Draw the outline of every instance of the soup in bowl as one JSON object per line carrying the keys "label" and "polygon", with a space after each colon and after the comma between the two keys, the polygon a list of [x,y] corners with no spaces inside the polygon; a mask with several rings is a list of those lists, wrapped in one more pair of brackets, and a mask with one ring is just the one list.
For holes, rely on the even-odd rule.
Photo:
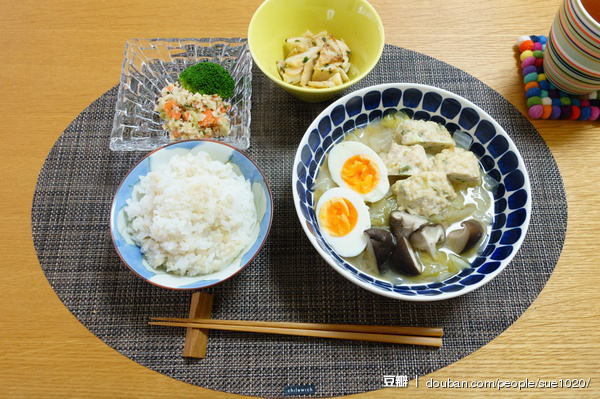
{"label": "soup in bowl", "polygon": [[387,84],[362,89],[335,102],[319,115],[306,132],[296,154],[293,177],[294,202],[302,225],[309,239],[319,253],[334,269],[359,286],[389,297],[410,300],[438,300],[461,295],[484,285],[508,265],[524,238],[530,218],[530,191],[528,175],[519,152],[501,126],[488,115],[466,99],[441,89],[418,84]]}

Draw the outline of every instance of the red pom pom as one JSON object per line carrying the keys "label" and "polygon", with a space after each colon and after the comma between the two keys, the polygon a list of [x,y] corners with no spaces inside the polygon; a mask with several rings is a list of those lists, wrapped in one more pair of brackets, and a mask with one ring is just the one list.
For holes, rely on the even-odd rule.
{"label": "red pom pom", "polygon": [[532,40],[527,40],[523,42],[520,44],[519,49],[521,53],[527,50],[533,50],[534,46],[534,44]]}
{"label": "red pom pom", "polygon": [[573,120],[577,120],[581,114],[581,111],[579,107],[575,106],[571,106],[572,112],[572,114],[570,118],[568,119]]}
{"label": "red pom pom", "polygon": [[540,67],[543,66],[543,58],[536,58],[534,62],[534,64],[536,67]]}

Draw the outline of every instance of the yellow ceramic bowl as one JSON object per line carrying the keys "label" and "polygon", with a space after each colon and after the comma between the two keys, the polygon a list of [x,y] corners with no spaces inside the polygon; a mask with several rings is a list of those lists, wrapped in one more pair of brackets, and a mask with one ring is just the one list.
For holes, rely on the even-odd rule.
{"label": "yellow ceramic bowl", "polygon": [[[284,89],[303,101],[312,102],[319,102],[327,100],[359,81],[369,73],[377,63],[382,53],[384,44],[384,32],[383,25],[375,9],[366,0],[267,0],[257,9],[250,23],[248,33],[249,49],[256,64],[268,77]],[[339,39],[343,39],[352,51],[350,59],[352,66],[349,72],[349,81],[340,86],[322,89],[296,86],[283,82],[276,69],[276,61],[285,59],[284,42],[286,38],[303,35],[308,30],[317,33],[324,30]]]}

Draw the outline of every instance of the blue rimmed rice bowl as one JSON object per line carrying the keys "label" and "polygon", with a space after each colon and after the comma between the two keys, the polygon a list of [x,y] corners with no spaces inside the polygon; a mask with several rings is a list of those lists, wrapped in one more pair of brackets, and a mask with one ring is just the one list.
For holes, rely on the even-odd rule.
{"label": "blue rimmed rice bowl", "polygon": [[[207,140],[188,140],[174,143],[163,147],[148,154],[131,169],[117,189],[112,205],[110,217],[110,230],[114,246],[123,263],[137,275],[144,280],[152,284],[165,288],[179,290],[192,290],[204,288],[223,282],[238,273],[248,265],[258,253],[264,244],[270,231],[273,214],[273,203],[272,194],[268,184],[266,178],[255,163],[243,153],[233,147],[223,143]],[[199,151],[203,151],[209,154],[212,160],[235,164],[233,170],[239,175],[243,175],[245,179],[250,181],[258,217],[258,225],[254,233],[253,240],[232,263],[216,273],[196,276],[181,276],[158,269],[153,268],[144,260],[141,250],[128,235],[126,229],[127,221],[124,209],[134,190],[134,186],[139,183],[140,176],[144,176],[162,164],[167,163],[174,154],[183,155],[188,152],[195,153]]]}
{"label": "blue rimmed rice bowl", "polygon": [[[531,212],[531,192],[528,174],[519,151],[503,128],[485,112],[469,101],[448,91],[430,86],[410,83],[398,83],[373,86],[351,93],[331,104],[313,121],[300,142],[294,162],[292,180],[294,204],[302,226],[310,242],[329,265],[346,278],[361,287],[378,294],[393,298],[412,301],[430,301],[446,299],[462,295],[483,286],[501,272],[511,261],[524,239],[529,224]],[[313,184],[325,159],[326,154],[350,132],[395,111],[402,111],[412,118],[437,122],[445,126],[451,134],[461,130],[461,141],[470,141],[469,148],[477,157],[483,170],[497,183],[493,189],[494,201],[494,220],[489,238],[483,249],[468,268],[443,281],[413,285],[396,285],[366,273],[354,267],[340,256],[328,245],[320,231],[314,209]]]}

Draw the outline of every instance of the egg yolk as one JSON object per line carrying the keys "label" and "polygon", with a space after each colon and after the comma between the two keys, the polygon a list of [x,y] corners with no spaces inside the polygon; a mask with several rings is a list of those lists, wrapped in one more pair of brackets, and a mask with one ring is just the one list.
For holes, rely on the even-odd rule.
{"label": "egg yolk", "polygon": [[364,194],[371,192],[378,184],[380,180],[380,174],[379,169],[375,163],[369,158],[363,155],[356,155],[346,160],[342,168],[341,173],[342,180],[353,190],[359,193]]}
{"label": "egg yolk", "polygon": [[334,197],[325,202],[320,209],[319,216],[321,227],[323,229],[330,235],[334,237],[339,237],[344,236],[351,232],[357,224],[358,214],[356,209],[352,203],[346,199],[341,197]]}

